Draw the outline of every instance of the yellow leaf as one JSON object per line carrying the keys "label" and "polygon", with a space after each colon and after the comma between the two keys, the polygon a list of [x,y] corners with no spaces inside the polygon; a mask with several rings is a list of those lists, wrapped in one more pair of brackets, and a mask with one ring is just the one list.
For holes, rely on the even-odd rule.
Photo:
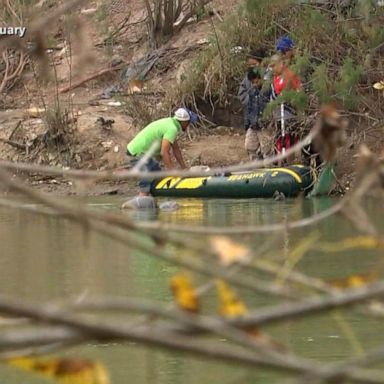
{"label": "yellow leaf", "polygon": [[383,80],[379,82],[378,82],[373,85],[374,88],[378,90],[384,90],[384,80]]}
{"label": "yellow leaf", "polygon": [[378,276],[377,272],[371,272],[369,273],[352,275],[342,279],[337,279],[329,282],[327,283],[331,285],[341,289],[356,288],[358,288],[366,285],[376,280],[377,280]]}
{"label": "yellow leaf", "polygon": [[222,316],[231,318],[245,315],[248,311],[245,305],[236,295],[226,283],[219,279],[216,283],[219,299],[219,312]]}
{"label": "yellow leaf", "polygon": [[30,108],[25,110],[24,113],[26,117],[36,118],[41,116],[45,111],[45,108],[32,107]]}
{"label": "yellow leaf", "polygon": [[180,309],[191,312],[196,313],[198,312],[200,307],[199,300],[197,293],[192,284],[191,280],[188,276],[181,274],[172,277],[170,282],[170,286],[174,296],[175,301]]}
{"label": "yellow leaf", "polygon": [[236,262],[243,262],[247,260],[250,255],[250,252],[248,248],[240,244],[234,242],[230,239],[226,237],[220,236],[214,236],[210,238],[210,241],[213,249],[217,255],[221,263],[226,266]]}
{"label": "yellow leaf", "polygon": [[108,376],[107,372],[102,364],[84,360],[61,360],[59,365],[55,373],[55,377],[58,384],[110,384],[109,376]]}
{"label": "yellow leaf", "polygon": [[361,276],[355,275],[357,276],[350,276],[347,281],[348,285],[351,287],[360,287],[366,285],[368,282],[369,281]]}
{"label": "yellow leaf", "polygon": [[41,375],[47,377],[53,377],[58,365],[58,359],[34,358],[26,358],[20,357],[22,358],[14,358],[7,360],[8,365],[27,371],[33,372]]}
{"label": "yellow leaf", "polygon": [[[232,289],[222,280],[217,280],[216,285],[218,293],[220,306],[219,309],[219,313],[223,316],[229,318],[234,318],[238,317],[243,316],[247,314],[248,310],[245,304],[240,300]],[[253,327],[248,327],[240,328],[244,331],[253,339],[258,342],[272,349],[282,351],[287,349],[281,344],[275,341],[267,334],[260,331],[257,327],[251,326]]]}
{"label": "yellow leaf", "polygon": [[44,377],[53,379],[57,384],[110,384],[110,380],[107,372],[103,365],[97,362],[93,362],[88,360],[76,358],[68,358],[64,359],[58,358],[47,358],[40,357],[36,358],[16,358],[10,359],[6,362],[10,365],[26,371],[32,372]]}

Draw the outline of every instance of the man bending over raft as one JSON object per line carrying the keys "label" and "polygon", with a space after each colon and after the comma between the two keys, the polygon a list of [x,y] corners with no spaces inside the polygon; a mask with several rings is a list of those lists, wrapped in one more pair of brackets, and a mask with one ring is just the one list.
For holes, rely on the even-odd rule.
{"label": "man bending over raft", "polygon": [[[146,160],[140,167],[141,171],[153,172],[161,170],[159,162],[161,159],[166,169],[174,169],[175,165],[171,157],[171,149],[176,160],[181,168],[185,169],[186,167],[177,139],[178,134],[182,131],[186,131],[190,123],[191,117],[189,112],[183,108],[178,108],[173,117],[162,118],[151,123],[139,132],[127,145],[127,155],[131,157],[130,163],[133,166],[138,163],[143,156],[151,149],[153,145],[156,145],[153,155]],[[150,194],[150,189],[152,180],[148,179],[139,180],[139,195],[133,199],[124,204],[125,207],[138,208],[153,208],[156,206],[155,201]]]}

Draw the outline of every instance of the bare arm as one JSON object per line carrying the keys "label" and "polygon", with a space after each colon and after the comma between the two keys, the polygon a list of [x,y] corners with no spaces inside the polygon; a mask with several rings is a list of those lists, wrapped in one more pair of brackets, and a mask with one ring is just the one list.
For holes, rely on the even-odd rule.
{"label": "bare arm", "polygon": [[162,140],[161,149],[161,153],[162,159],[164,163],[166,169],[173,169],[174,167],[171,157],[170,150],[172,145],[168,140],[164,139]]}
{"label": "bare arm", "polygon": [[180,165],[182,169],[185,169],[186,167],[181,151],[177,141],[176,140],[172,146],[173,152],[176,159]]}

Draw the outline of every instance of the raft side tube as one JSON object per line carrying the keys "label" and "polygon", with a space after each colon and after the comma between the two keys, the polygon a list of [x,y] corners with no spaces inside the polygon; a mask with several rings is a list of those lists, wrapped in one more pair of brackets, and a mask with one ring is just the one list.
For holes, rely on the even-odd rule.
{"label": "raft side tube", "polygon": [[282,193],[287,197],[295,197],[301,193],[305,193],[313,187],[313,175],[309,167],[295,165],[286,167],[262,169],[256,169],[252,171],[231,173],[227,175],[194,177],[166,177],[160,180],[156,180],[152,183],[151,192],[153,196],[166,197],[190,197],[233,198],[269,198],[274,196],[276,191]]}

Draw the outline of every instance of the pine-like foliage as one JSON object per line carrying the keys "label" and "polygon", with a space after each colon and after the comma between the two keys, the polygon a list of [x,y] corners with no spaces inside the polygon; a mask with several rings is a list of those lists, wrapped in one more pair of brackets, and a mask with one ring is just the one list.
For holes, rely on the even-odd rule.
{"label": "pine-like foliage", "polygon": [[[294,0],[245,0],[232,15],[228,16],[222,24],[215,24],[209,46],[193,63],[177,97],[192,95],[223,103],[228,102],[229,95],[236,95],[238,86],[245,72],[245,52],[260,46],[267,47],[270,55],[274,54],[276,39],[288,33],[296,43],[297,53],[291,69],[300,75],[303,82],[306,96],[285,94],[297,107],[302,108],[307,106],[315,108],[321,103],[329,101],[338,101],[347,109],[355,109],[360,107],[361,98],[375,81],[382,77],[384,46],[384,7],[375,6],[376,2],[368,0],[356,2],[354,6],[338,6],[336,1],[333,5],[324,8],[311,6]],[[244,49],[239,53],[233,48],[239,45]],[[306,100],[309,104],[303,105]]]}

